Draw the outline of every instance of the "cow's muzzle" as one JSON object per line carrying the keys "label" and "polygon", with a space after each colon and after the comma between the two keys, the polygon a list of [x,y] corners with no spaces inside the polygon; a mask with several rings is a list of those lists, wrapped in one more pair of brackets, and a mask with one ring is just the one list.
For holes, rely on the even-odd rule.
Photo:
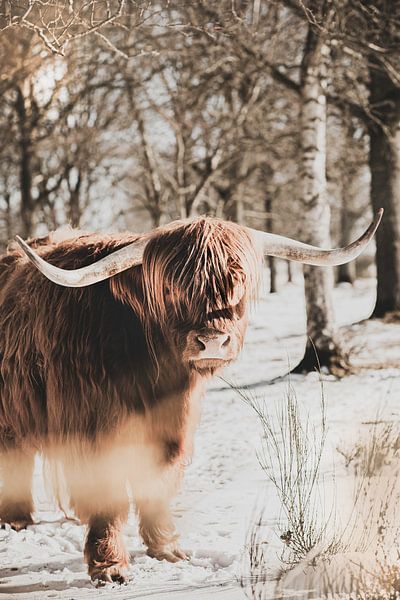
{"label": "cow's muzzle", "polygon": [[188,337],[187,350],[188,357],[191,362],[204,361],[230,361],[233,357],[233,351],[231,337],[228,333],[217,331],[213,329],[207,329],[200,332],[191,332]]}

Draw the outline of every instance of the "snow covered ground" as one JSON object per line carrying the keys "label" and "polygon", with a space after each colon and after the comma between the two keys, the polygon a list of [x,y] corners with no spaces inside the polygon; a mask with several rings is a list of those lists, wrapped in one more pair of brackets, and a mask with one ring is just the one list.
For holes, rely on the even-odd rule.
{"label": "snow covered ground", "polygon": [[[238,582],[244,570],[246,534],[253,518],[256,503],[264,502],[267,507],[267,524],[271,529],[270,539],[278,551],[281,543],[275,529],[280,513],[275,495],[257,461],[256,452],[260,445],[261,426],[252,410],[224,380],[245,386],[256,396],[264,398],[271,407],[286,400],[287,378],[282,377],[301,355],[305,342],[305,319],[301,283],[285,285],[279,294],[263,296],[253,313],[245,347],[239,361],[224,373],[224,379],[215,379],[210,383],[203,409],[203,418],[197,435],[194,461],[187,467],[184,484],[175,504],[176,523],[181,534],[181,546],[192,554],[191,561],[171,564],[147,557],[138,536],[134,516],[128,523],[125,533],[132,560],[132,582],[126,586],[97,589],[90,584],[82,558],[84,528],[58,511],[45,491],[38,462],[35,476],[36,524],[18,533],[8,529],[0,531],[0,598],[22,600],[113,598],[118,599],[150,598],[154,600],[173,598],[189,600],[204,599],[239,600],[244,594]],[[354,286],[341,286],[335,290],[335,309],[338,320],[358,352],[355,363],[363,367],[360,372],[339,381],[327,376],[324,382],[327,411],[328,435],[324,468],[330,469],[333,455],[340,466],[343,460],[335,448],[350,446],[377,417],[400,421],[400,323],[367,322],[349,326],[369,316],[374,300],[374,281],[365,279]],[[319,414],[320,386],[316,373],[305,376],[291,376],[291,382],[301,403],[313,414]]]}

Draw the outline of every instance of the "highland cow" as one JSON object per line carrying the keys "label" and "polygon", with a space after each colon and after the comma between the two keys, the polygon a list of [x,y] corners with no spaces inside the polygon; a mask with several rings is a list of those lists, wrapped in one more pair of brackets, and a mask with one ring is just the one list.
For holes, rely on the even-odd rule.
{"label": "highland cow", "polygon": [[275,235],[259,232],[214,218],[179,221],[146,234],[109,236],[70,232],[66,239],[57,239],[57,234],[20,243],[0,259],[0,457],[3,485],[0,507],[0,520],[18,530],[32,523],[33,505],[31,491],[34,456],[39,451],[62,476],[75,514],[88,527],[84,553],[90,576],[101,583],[125,580],[129,558],[120,533],[129,511],[128,486],[136,506],[140,533],[150,556],[174,562],[187,557],[179,547],[169,506],[180,485],[184,461],[190,456],[205,380],[237,357],[243,343],[249,302],[256,297],[262,255],[272,255],[308,264],[329,265],[345,263],[359,254],[374,234],[380,215],[360,239],[342,250],[323,250]]}

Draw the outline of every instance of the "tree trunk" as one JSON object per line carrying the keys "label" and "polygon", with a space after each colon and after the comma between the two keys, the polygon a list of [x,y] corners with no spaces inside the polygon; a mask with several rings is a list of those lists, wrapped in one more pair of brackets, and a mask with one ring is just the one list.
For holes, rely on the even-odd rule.
{"label": "tree trunk", "polygon": [[161,217],[161,208],[162,186],[158,170],[158,166],[153,147],[147,135],[146,130],[145,123],[141,113],[134,105],[133,97],[131,92],[130,97],[131,105],[135,113],[139,131],[141,136],[143,154],[146,166],[149,176],[149,186],[146,186],[148,191],[146,204],[146,208],[149,212],[152,220],[153,227],[157,227],[160,225]]}
{"label": "tree trunk", "polygon": [[[325,95],[326,69],[329,52],[321,37],[317,35],[310,25],[307,37],[302,66],[302,103],[301,108],[302,164],[301,181],[304,212],[304,228],[302,235],[308,243],[318,246],[330,247],[330,211],[327,199],[326,164],[326,99]],[[309,372],[323,365],[336,374],[342,374],[348,367],[348,360],[339,344],[333,317],[332,302],[333,273],[331,268],[321,268],[305,266],[304,273],[307,320],[307,342],[304,356],[294,372]]]}
{"label": "tree trunk", "polygon": [[81,172],[78,171],[77,179],[74,185],[69,187],[70,194],[69,201],[69,219],[71,226],[75,228],[79,227],[80,223],[81,215],[80,196],[80,192],[82,180]]}
{"label": "tree trunk", "polygon": [[9,192],[5,192],[4,200],[6,205],[6,212],[5,216],[6,224],[6,230],[7,240],[10,240],[12,236],[12,230],[13,232],[12,223],[11,198],[11,194]]}
{"label": "tree trunk", "polygon": [[287,281],[288,283],[292,283],[293,279],[292,269],[292,265],[291,261],[286,261],[287,265]]}
{"label": "tree trunk", "polygon": [[235,199],[236,211],[236,217],[235,222],[240,225],[244,225],[245,224],[244,213],[244,203],[242,198],[240,197],[239,197]]}
{"label": "tree trunk", "polygon": [[[21,199],[20,212],[22,228],[21,233],[24,238],[31,237],[33,229],[33,211],[34,205],[32,195],[32,166],[31,164],[32,158],[31,130],[30,126],[29,103],[25,89],[16,88],[16,99],[15,104],[19,133],[19,138],[18,142],[20,151],[19,174],[20,189]],[[24,83],[23,88],[27,87]]]}
{"label": "tree trunk", "polygon": [[150,214],[152,222],[152,227],[157,229],[160,225],[161,219],[161,211],[158,206],[153,206],[150,210]]}
{"label": "tree trunk", "polygon": [[370,57],[370,107],[376,121],[371,121],[369,127],[370,144],[369,163],[371,174],[371,201],[374,212],[379,208],[383,207],[385,211],[384,217],[376,235],[377,297],[372,317],[383,317],[387,312],[400,312],[400,88],[395,86],[377,57]]}
{"label": "tree trunk", "polygon": [[[346,204],[345,194],[347,190],[343,189],[342,192],[342,202],[340,218],[340,246],[343,247],[347,245],[351,242],[351,221],[349,218],[349,213]],[[355,261],[338,266],[336,279],[337,283],[348,283],[353,284],[355,279]]]}
{"label": "tree trunk", "polygon": [[276,261],[274,257],[270,256],[268,256],[268,263],[270,275],[270,287],[269,292],[272,293],[276,293],[277,291],[277,278]]}
{"label": "tree trunk", "polygon": [[[276,293],[277,291],[276,274],[277,276],[276,267],[276,262],[273,256],[268,256],[268,263],[270,275],[270,293]],[[272,204],[272,199],[269,194],[265,200],[265,210],[267,215],[265,221],[265,228],[267,232],[273,233]]]}

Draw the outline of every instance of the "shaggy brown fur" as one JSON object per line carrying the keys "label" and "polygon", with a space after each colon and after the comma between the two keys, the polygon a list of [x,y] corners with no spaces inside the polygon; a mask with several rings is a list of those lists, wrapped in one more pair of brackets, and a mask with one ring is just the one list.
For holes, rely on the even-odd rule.
{"label": "shaggy brown fur", "polygon": [[[148,239],[142,264],[89,287],[74,289],[57,286],[43,276],[13,246],[0,261],[0,458],[3,478],[3,493],[0,503],[0,518],[19,527],[30,523],[33,509],[30,486],[35,451],[42,452],[62,475],[73,508],[80,519],[89,525],[85,553],[91,576],[104,581],[122,579],[127,558],[119,532],[128,513],[127,483],[131,486],[138,512],[140,532],[152,556],[174,560],[185,556],[177,547],[169,505],[180,484],[183,461],[190,455],[194,431],[198,420],[204,377],[212,374],[218,365],[206,362],[199,366],[189,361],[199,331],[227,332],[232,349],[229,361],[234,358],[242,345],[248,300],[254,298],[258,280],[259,257],[246,231],[238,226],[215,219],[198,219],[191,222],[181,222],[142,236]],[[52,235],[29,241],[49,263],[69,269],[87,265],[139,238],[131,235],[109,237],[68,232],[62,240]]]}

